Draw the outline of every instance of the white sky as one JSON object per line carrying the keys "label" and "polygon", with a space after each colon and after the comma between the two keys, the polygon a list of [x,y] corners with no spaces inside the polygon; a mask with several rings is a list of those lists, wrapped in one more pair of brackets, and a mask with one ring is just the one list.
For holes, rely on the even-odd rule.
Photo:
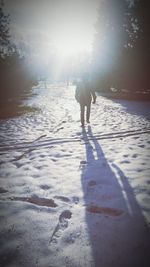
{"label": "white sky", "polygon": [[[106,0],[25,0],[5,0],[5,6],[8,12],[11,16],[11,31],[13,39],[18,43],[20,47],[28,50],[29,58],[36,57],[36,59],[33,59],[35,65],[47,63],[51,60],[52,53],[59,55],[59,58],[67,59],[75,56],[86,55],[86,53],[92,51],[92,45],[94,40],[95,28],[95,24],[97,20],[102,2],[105,2]],[[101,35],[107,35],[106,42],[102,42],[101,52],[98,62],[100,62],[100,66],[98,65],[101,71],[105,71],[114,64],[114,60],[118,57],[118,45],[120,41],[117,31],[112,32],[111,34],[106,32],[105,27],[101,26]],[[108,1],[110,9],[110,14],[102,9],[103,15],[112,16],[116,22],[116,27],[119,23],[119,3],[122,7],[123,0],[117,0],[116,1],[107,0]],[[124,0],[131,3],[131,7],[136,0]]]}
{"label": "white sky", "polygon": [[[79,46],[79,39],[82,47],[83,44],[83,49],[89,49],[93,41],[94,31],[94,24],[97,18],[97,14],[98,0],[75,0],[42,0],[44,1],[36,0],[29,0],[25,1],[13,0],[5,0],[7,11],[11,14],[11,26],[14,40],[21,40],[26,43],[32,43],[48,44],[52,43],[57,46],[62,45],[66,46],[69,41],[71,45],[77,41],[76,46]],[[70,37],[73,40],[69,40]],[[73,48],[77,50],[77,47]]]}

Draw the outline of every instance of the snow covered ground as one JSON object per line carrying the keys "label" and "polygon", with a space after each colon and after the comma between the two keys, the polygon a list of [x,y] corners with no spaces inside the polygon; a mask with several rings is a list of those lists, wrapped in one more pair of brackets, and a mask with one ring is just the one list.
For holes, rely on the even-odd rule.
{"label": "snow covered ground", "polygon": [[150,107],[149,103],[132,102],[120,100],[111,100],[98,96],[96,104],[92,106],[91,117],[91,124],[82,129],[80,125],[79,114],[79,107],[74,98],[74,86],[67,87],[63,85],[49,85],[47,89],[41,87],[35,89],[37,95],[27,104],[39,108],[39,112],[27,114],[20,117],[0,121],[0,153],[1,157],[0,172],[0,266],[17,267],[124,267],[149,266],[150,237],[149,233],[150,221]]}

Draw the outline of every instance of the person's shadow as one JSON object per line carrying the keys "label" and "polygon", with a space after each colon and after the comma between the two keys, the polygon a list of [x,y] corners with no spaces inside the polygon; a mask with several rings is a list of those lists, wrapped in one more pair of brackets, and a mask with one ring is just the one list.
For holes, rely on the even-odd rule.
{"label": "person's shadow", "polygon": [[92,254],[92,263],[89,255],[90,266],[88,261],[86,266],[103,267],[124,267],[149,266],[149,247],[150,236],[140,208],[137,202],[127,178],[122,171],[117,165],[113,164],[113,170],[112,170],[99,143],[93,135],[90,125],[87,130],[83,129],[82,132],[82,137],[85,143],[86,159],[82,167],[81,179],[84,196],[86,224],[87,224],[89,238]]}

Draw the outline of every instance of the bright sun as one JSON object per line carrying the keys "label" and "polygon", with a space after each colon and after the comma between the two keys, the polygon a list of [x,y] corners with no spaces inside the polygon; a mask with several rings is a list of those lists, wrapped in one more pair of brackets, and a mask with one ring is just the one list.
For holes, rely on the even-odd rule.
{"label": "bright sun", "polygon": [[78,55],[82,53],[89,52],[91,51],[91,41],[89,37],[86,33],[83,33],[79,30],[73,30],[69,29],[71,30],[66,30],[57,35],[54,41],[54,44],[56,48],[59,53],[60,54],[65,57]]}

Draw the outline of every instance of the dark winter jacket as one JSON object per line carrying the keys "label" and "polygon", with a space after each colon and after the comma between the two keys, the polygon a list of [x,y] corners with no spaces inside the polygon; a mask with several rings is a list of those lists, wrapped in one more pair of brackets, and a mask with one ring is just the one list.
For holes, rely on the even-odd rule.
{"label": "dark winter jacket", "polygon": [[96,99],[96,95],[94,91],[90,89],[89,85],[87,84],[79,84],[81,85],[77,85],[76,91],[75,93],[75,97],[77,101],[78,102],[82,105],[86,105],[85,106],[90,104],[92,100],[93,97],[93,103],[95,103]]}

